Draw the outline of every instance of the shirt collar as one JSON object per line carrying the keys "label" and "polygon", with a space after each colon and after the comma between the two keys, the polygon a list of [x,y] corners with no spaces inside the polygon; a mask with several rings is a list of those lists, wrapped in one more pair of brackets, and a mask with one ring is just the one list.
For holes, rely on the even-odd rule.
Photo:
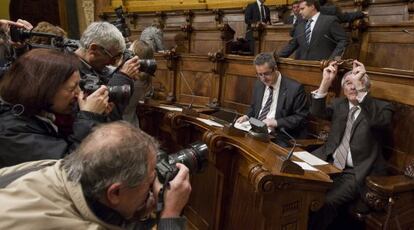
{"label": "shirt collar", "polygon": [[313,22],[316,22],[319,16],[320,16],[320,12],[317,13],[311,18]]}
{"label": "shirt collar", "polygon": [[258,0],[256,0],[257,3],[259,7],[263,4]]}
{"label": "shirt collar", "polygon": [[[278,89],[280,85],[281,79],[281,74],[282,73],[278,72],[277,80],[271,85],[273,88],[273,90]],[[270,88],[268,87],[270,86],[266,86],[266,89]]]}

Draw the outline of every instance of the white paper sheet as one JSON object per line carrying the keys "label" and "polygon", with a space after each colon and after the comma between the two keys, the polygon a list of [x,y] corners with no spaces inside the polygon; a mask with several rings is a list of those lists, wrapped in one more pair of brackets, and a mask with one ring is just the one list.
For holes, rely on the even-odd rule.
{"label": "white paper sheet", "polygon": [[327,162],[322,160],[317,157],[306,151],[297,151],[299,152],[294,152],[293,155],[304,161],[310,165],[314,166],[321,165],[326,165],[329,163]]}
{"label": "white paper sheet", "polygon": [[171,111],[177,111],[181,112],[182,110],[183,109],[179,107],[169,106],[160,105],[157,107]]}
{"label": "white paper sheet", "polygon": [[251,129],[251,125],[250,125],[249,121],[246,121],[241,123],[235,122],[234,127],[241,130],[245,131],[249,131]]}
{"label": "white paper sheet", "polygon": [[297,164],[303,169],[307,171],[317,171],[319,170],[315,168],[310,165],[309,164],[305,162],[293,161],[293,162]]}
{"label": "white paper sheet", "polygon": [[207,119],[202,118],[198,118],[196,119],[210,126],[221,127],[222,127],[224,126],[214,121]]}

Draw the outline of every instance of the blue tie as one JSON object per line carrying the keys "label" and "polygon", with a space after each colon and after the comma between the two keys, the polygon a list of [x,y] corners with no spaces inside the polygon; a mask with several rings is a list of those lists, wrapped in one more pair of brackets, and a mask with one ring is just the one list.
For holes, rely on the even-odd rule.
{"label": "blue tie", "polygon": [[311,19],[309,19],[306,24],[305,27],[305,38],[306,42],[309,46],[310,43],[311,33],[311,24],[313,20]]}

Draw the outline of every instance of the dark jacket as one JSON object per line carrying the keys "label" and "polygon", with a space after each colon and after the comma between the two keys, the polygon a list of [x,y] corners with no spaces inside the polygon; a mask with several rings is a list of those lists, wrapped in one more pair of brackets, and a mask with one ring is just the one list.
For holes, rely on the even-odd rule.
{"label": "dark jacket", "polygon": [[[303,85],[293,80],[286,77],[282,77],[281,80],[275,117],[279,128],[285,128],[292,136],[303,138],[306,134],[306,119],[309,113],[309,104]],[[257,80],[254,87],[252,102],[247,114],[250,117],[258,118],[261,107],[265,89],[265,85],[261,81]]]}
{"label": "dark jacket", "polygon": [[338,22],[337,18],[334,16],[329,16],[320,14],[312,31],[310,44],[308,45],[305,39],[305,27],[306,21],[301,22],[295,27],[293,37],[288,43],[279,53],[279,57],[289,57],[292,53],[296,51],[295,55],[295,59],[302,60],[321,60],[335,57],[336,56],[342,56],[348,43],[348,38],[342,26]]}
{"label": "dark jacket", "polygon": [[[257,2],[255,2],[250,4],[246,7],[245,14],[245,22],[247,25],[248,30],[252,24],[254,24],[260,21],[260,13],[259,8]],[[266,16],[264,24],[265,23],[270,23],[270,10],[266,5],[262,5],[264,6]]]}
{"label": "dark jacket", "polygon": [[[380,172],[386,166],[382,154],[383,148],[382,144],[391,123],[392,116],[394,109],[390,103],[372,98],[368,94],[360,104],[361,112],[354,122],[351,130],[350,145],[356,181],[359,185],[363,184],[366,176],[376,172]],[[319,99],[312,99],[311,110],[311,114],[321,118],[331,120],[331,129],[326,143],[320,148],[313,152],[315,155],[324,160],[332,161],[333,154],[341,142],[345,130],[349,108],[348,100],[344,98],[337,99],[329,106],[325,106],[325,98]]]}
{"label": "dark jacket", "polygon": [[23,162],[46,159],[59,159],[74,150],[79,144],[89,133],[92,127],[106,119],[105,116],[84,111],[78,112],[73,127],[73,134],[64,139],[49,122],[32,115],[31,116],[22,114],[20,115],[13,111],[13,106],[2,102],[0,106],[0,168],[7,166],[15,165]]}
{"label": "dark jacket", "polygon": [[334,5],[328,4],[324,4],[326,5],[321,6],[320,10],[321,14],[336,16],[338,19],[340,23],[350,23],[357,19],[363,18],[365,16],[364,15],[361,11],[351,12],[342,12],[339,8]]}
{"label": "dark jacket", "polygon": [[[86,79],[90,79],[93,76],[98,76],[101,84],[111,87],[112,86],[116,86],[129,85],[131,90],[130,95],[134,94],[133,93],[134,87],[134,81],[124,74],[118,71],[112,74],[109,68],[105,67],[103,71],[99,72],[93,69],[87,62],[81,59],[79,70],[80,71],[81,83]],[[110,121],[122,120],[123,111],[124,111],[129,102],[129,100],[122,103],[115,103],[115,107],[112,111],[108,116]],[[111,99],[111,93],[110,95],[110,101]]]}

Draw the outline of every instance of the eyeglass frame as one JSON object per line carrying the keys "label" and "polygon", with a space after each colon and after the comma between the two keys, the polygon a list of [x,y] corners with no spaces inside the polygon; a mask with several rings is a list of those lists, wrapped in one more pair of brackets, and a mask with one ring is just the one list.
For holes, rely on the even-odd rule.
{"label": "eyeglass frame", "polygon": [[264,78],[272,75],[276,70],[275,68],[271,68],[273,69],[269,72],[263,73],[258,74],[260,73],[256,73],[256,76],[259,78]]}
{"label": "eyeglass frame", "polygon": [[110,53],[106,48],[100,45],[96,45],[101,48],[105,54],[109,56],[112,60],[117,60],[121,58],[123,54],[121,51],[119,54],[115,55],[115,56]]}

